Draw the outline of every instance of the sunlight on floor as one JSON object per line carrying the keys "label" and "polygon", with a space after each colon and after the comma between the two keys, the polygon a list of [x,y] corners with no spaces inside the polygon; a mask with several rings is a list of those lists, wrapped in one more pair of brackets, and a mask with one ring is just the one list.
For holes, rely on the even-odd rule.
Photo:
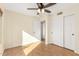
{"label": "sunlight on floor", "polygon": [[23,50],[25,55],[28,55],[31,51],[32,53],[33,49],[34,49],[42,42],[38,42],[34,44],[33,44],[28,47],[24,49]]}
{"label": "sunlight on floor", "polygon": [[22,31],[22,45],[25,45],[30,44],[35,42],[39,42],[40,40],[37,38],[29,34],[24,31]]}
{"label": "sunlight on floor", "polygon": [[[28,55],[30,52],[42,42],[38,39],[27,33],[25,31],[22,31],[22,45],[25,45],[28,46],[27,48],[23,49],[25,55]],[[35,43],[35,44],[32,44],[32,43]],[[36,43],[36,42],[38,42]],[[31,44],[32,44],[32,45]],[[29,46],[30,45],[30,46]]]}

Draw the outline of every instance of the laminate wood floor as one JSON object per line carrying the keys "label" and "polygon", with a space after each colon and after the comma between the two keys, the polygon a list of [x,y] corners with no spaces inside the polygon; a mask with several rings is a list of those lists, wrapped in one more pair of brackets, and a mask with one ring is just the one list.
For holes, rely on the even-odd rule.
{"label": "laminate wood floor", "polygon": [[78,54],[77,54],[72,51],[58,46],[53,44],[47,45],[44,44],[44,42],[38,42],[30,44],[27,46],[21,46],[7,49],[4,51],[3,56],[78,56]]}

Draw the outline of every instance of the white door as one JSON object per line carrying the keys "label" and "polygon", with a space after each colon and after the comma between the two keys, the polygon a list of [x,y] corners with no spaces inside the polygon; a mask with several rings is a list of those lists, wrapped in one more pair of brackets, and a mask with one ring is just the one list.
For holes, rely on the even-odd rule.
{"label": "white door", "polygon": [[76,18],[75,20],[75,15],[68,15],[70,16],[65,16],[64,19],[64,47],[69,49],[74,50],[75,46],[75,22]]}
{"label": "white door", "polygon": [[33,23],[33,34],[37,39],[41,40],[41,22],[38,20],[34,20]]}
{"label": "white door", "polygon": [[54,45],[55,44],[63,47],[63,17],[61,15],[53,18],[52,29],[53,41]]}

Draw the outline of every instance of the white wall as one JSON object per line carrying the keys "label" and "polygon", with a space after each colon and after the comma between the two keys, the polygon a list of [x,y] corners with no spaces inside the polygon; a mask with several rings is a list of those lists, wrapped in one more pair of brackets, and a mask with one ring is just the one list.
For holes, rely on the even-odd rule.
{"label": "white wall", "polygon": [[2,17],[0,15],[0,55],[2,55],[3,44],[2,41]]}
{"label": "white wall", "polygon": [[[13,12],[13,11],[5,10],[5,15],[4,15],[4,40],[5,40],[5,48],[11,48],[11,47],[15,47],[23,44],[28,44],[29,41],[31,43],[38,41],[38,38],[34,37],[34,35],[33,35],[33,28],[32,25],[33,25],[33,22],[34,20],[38,20],[38,18],[34,16],[27,16],[19,13]],[[31,39],[33,39],[31,40]],[[31,42],[30,41],[31,41]]]}
{"label": "white wall", "polygon": [[34,20],[33,22],[32,29],[33,27],[33,32],[34,36],[40,40],[41,40],[41,21],[39,20]]}
{"label": "white wall", "polygon": [[3,43],[1,42],[2,40],[2,17],[0,15],[0,43]]}
{"label": "white wall", "polygon": [[[53,27],[50,26],[53,26],[52,22],[56,20],[52,20],[55,18],[53,17],[58,17],[57,13],[59,12],[63,12],[63,14],[61,16],[63,17],[67,15],[75,14],[76,16],[75,22],[76,24],[76,29],[75,27],[76,31],[76,39],[74,40],[76,40],[75,44],[76,42],[75,46],[75,50],[78,51],[79,51],[79,25],[78,27],[79,23],[79,4],[74,4],[76,3],[72,4],[74,3],[70,4],[65,3],[67,4],[63,3],[65,4],[61,3],[62,4],[58,4],[54,6],[52,7],[54,8],[50,8],[53,10],[53,14],[50,16],[48,16],[52,19],[49,20],[49,41],[48,39],[49,43],[52,43],[53,41],[53,35],[51,34]],[[58,25],[59,25],[59,24],[58,23]]]}

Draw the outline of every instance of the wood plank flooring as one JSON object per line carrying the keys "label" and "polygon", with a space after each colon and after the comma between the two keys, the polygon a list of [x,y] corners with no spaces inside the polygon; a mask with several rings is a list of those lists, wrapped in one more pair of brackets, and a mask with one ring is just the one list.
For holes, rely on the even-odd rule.
{"label": "wood plank flooring", "polygon": [[3,56],[78,56],[78,54],[77,54],[72,51],[58,46],[54,45],[45,45],[44,42],[39,43],[41,42],[36,42],[38,43],[29,44],[31,45],[20,47],[22,46],[18,47],[12,48],[7,49],[4,51]]}

